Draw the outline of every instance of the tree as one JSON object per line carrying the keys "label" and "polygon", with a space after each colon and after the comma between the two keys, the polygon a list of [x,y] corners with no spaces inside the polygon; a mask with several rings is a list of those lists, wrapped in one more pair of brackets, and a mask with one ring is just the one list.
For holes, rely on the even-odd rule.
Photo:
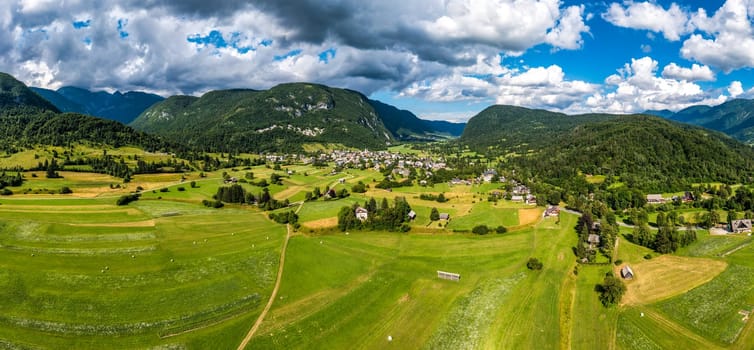
{"label": "tree", "polygon": [[476,225],[472,230],[473,233],[475,234],[482,235],[486,235],[488,232],[489,234],[489,228],[485,225]]}
{"label": "tree", "polygon": [[536,258],[530,258],[527,262],[527,268],[531,270],[541,270],[543,267],[543,263]]}
{"label": "tree", "polygon": [[437,197],[436,201],[440,203],[446,202],[447,200],[443,193],[440,193]]}
{"label": "tree", "polygon": [[650,231],[648,226],[641,224],[643,225],[638,225],[634,228],[633,233],[633,238],[636,243],[643,246],[648,247],[652,246],[653,240],[652,235]]}
{"label": "tree", "polygon": [[439,212],[436,207],[435,209],[434,206],[431,210],[430,216],[430,220],[432,221],[436,221],[439,220]]}
{"label": "tree", "polygon": [[557,205],[560,203],[561,199],[561,193],[558,191],[553,191],[549,193],[547,197],[547,202],[552,205]]}
{"label": "tree", "polygon": [[605,277],[602,284],[598,286],[598,290],[600,291],[600,295],[599,299],[605,307],[610,307],[610,306],[618,304],[626,290],[626,286],[620,279],[615,277],[610,271]]}

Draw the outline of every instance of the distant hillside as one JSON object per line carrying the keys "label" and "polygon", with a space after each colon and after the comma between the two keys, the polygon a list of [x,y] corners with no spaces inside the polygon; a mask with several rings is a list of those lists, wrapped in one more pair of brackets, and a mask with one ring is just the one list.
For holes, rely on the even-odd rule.
{"label": "distant hillside", "polygon": [[26,87],[26,85],[16,79],[12,76],[5,73],[0,73],[0,110],[7,110],[11,108],[28,108],[42,110],[47,110],[55,112],[60,112],[57,108],[46,100]]}
{"label": "distant hillside", "polygon": [[395,140],[368,100],[361,93],[314,84],[294,83],[280,85],[264,91],[246,90],[223,90],[209,92],[201,97],[175,96],[153,106],[130,124],[140,130],[161,135],[177,142],[184,142],[193,147],[209,150],[234,151],[300,151],[303,145],[309,143],[339,144],[359,148],[383,149]]}
{"label": "distant hillside", "polygon": [[535,169],[541,179],[561,179],[560,185],[566,187],[569,180],[581,174],[602,174],[610,178],[614,176],[629,188],[638,189],[648,192],[671,192],[688,190],[692,184],[704,182],[745,183],[754,178],[754,149],[723,134],[698,127],[665,120],[654,116],[633,115],[617,117],[600,122],[591,122],[578,126],[554,139],[537,153],[520,160],[529,169]]}
{"label": "distant hillside", "polygon": [[505,105],[496,105],[487,108],[469,120],[460,138],[460,142],[478,151],[483,151],[489,148],[496,148],[504,153],[513,152],[525,152],[531,149],[538,149],[545,146],[555,138],[579,125],[589,122],[600,121],[613,118],[616,116],[595,114],[571,116],[565,114]]}
{"label": "distant hillside", "polygon": [[126,124],[131,122],[145,110],[158,102],[165,99],[158,95],[140,92],[127,92],[124,94],[117,91],[113,94],[103,91],[93,92],[85,89],[74,87],[63,87],[56,91],[39,88],[30,88],[53,104],[60,110],[64,112],[72,112],[91,115],[120,122]]}
{"label": "distant hillside", "polygon": [[437,138],[438,135],[443,135],[455,137],[461,136],[465,123],[454,123],[443,121],[431,121],[421,119],[411,112],[406,110],[401,110],[395,107],[376,100],[369,100],[369,102],[378,114],[389,131],[397,138],[403,140],[410,140],[419,138],[430,139]]}
{"label": "distant hillside", "polygon": [[0,73],[0,150],[8,151],[23,147],[32,147],[36,145],[67,145],[72,143],[83,142],[116,146],[129,145],[137,146],[149,150],[166,149],[175,147],[154,136],[139,132],[118,122],[74,113],[59,113],[57,108],[10,75]]}
{"label": "distant hillside", "polygon": [[647,111],[648,114],[658,115],[668,119],[704,127],[710,129],[720,131],[746,143],[750,144],[754,144],[754,100],[739,99],[735,99],[714,107],[708,106],[693,106],[674,113],[659,113],[656,111]]}

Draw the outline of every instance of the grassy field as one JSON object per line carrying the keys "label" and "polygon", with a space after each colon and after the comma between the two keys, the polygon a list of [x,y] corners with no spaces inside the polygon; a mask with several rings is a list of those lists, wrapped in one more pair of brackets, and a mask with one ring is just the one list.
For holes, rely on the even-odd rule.
{"label": "grassy field", "polygon": [[178,202],[143,200],[126,207],[90,200],[73,201],[52,199],[29,200],[15,198],[2,200],[0,207],[0,296],[0,338],[7,345],[51,348],[113,348],[157,346],[200,348],[202,343],[216,344],[222,348],[235,346],[253,317],[259,312],[274,283],[278,254],[285,231],[283,226],[272,223],[259,213],[233,209],[217,211]]}
{"label": "grassy field", "polygon": [[[754,246],[748,236],[712,236],[700,230],[699,241],[665,257],[620,238],[616,257],[633,268],[637,278],[627,282],[628,290],[621,306],[602,307],[595,289],[607,272],[620,269],[612,264],[578,265],[572,249],[576,242],[576,216],[563,212],[560,219],[541,219],[542,208],[504,201],[488,203],[486,194],[498,185],[407,187],[390,192],[371,186],[381,175],[371,170],[352,170],[331,176],[328,170],[295,164],[276,171],[264,166],[197,173],[138,175],[118,189],[119,179],[103,175],[65,172],[62,180],[28,176],[23,188],[56,190],[66,185],[74,190],[73,195],[18,193],[0,200],[0,348],[122,348],[217,349],[235,348],[259,316],[276,282],[280,252],[287,229],[251,205],[228,204],[222,209],[206,209],[200,201],[211,198],[223,184],[223,173],[240,178],[253,171],[256,180],[289,170],[295,173],[269,188],[275,199],[299,200],[316,186],[348,189],[360,180],[370,185],[369,192],[331,201],[320,200],[303,203],[298,214],[303,227],[290,238],[280,288],[248,349],[323,349],[663,349],[667,348],[712,349],[719,348],[750,349],[754,338],[751,323],[743,321],[742,311],[754,311]],[[409,233],[314,231],[336,225],[339,209],[374,198],[378,201],[404,196],[418,215]],[[510,227],[509,233],[480,236],[462,232],[480,224]],[[144,189],[141,199],[126,206],[114,206],[117,197],[139,186]],[[446,228],[428,218],[432,207],[452,215]],[[421,193],[442,193],[451,200],[443,203],[418,199]],[[460,273],[460,282],[437,279],[437,270]],[[536,257],[545,265],[539,272],[526,269],[528,258]],[[248,192],[259,193],[259,187],[241,183]]]}

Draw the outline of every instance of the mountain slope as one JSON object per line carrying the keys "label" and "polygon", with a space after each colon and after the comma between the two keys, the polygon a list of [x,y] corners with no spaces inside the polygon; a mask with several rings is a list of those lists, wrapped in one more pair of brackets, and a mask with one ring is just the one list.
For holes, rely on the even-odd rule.
{"label": "mountain slope", "polygon": [[56,107],[40,96],[29,89],[24,84],[8,74],[0,72],[0,110],[6,110],[12,108],[29,108],[37,110],[47,110],[55,112],[59,111]]}
{"label": "mountain slope", "polygon": [[265,91],[245,90],[223,90],[210,92],[199,98],[186,96],[174,96],[150,108],[130,124],[137,129],[166,136],[170,139],[208,150],[235,151],[300,151],[303,145],[309,143],[334,143],[352,147],[382,149],[395,140],[367,99],[361,93],[314,84],[292,83],[279,85]]}
{"label": "mountain slope", "polygon": [[417,139],[428,139],[437,138],[437,135],[443,134],[455,137],[460,136],[465,126],[465,123],[454,123],[443,121],[431,121],[421,119],[411,112],[406,110],[401,110],[395,107],[376,100],[369,100],[369,102],[380,117],[387,128],[396,138],[408,140]]}
{"label": "mountain slope", "polygon": [[111,94],[105,91],[93,92],[85,89],[74,87],[63,87],[56,91],[39,88],[30,88],[55,105],[58,109],[64,112],[72,112],[91,115],[107,119],[114,120],[127,124],[132,121],[145,110],[158,102],[165,100],[162,96],[140,92],[128,92],[124,94],[117,91]]}
{"label": "mountain slope", "polygon": [[72,143],[85,142],[115,146],[130,145],[141,147],[148,150],[174,148],[174,146],[154,136],[139,132],[118,122],[75,113],[59,113],[57,108],[10,75],[0,73],[0,150],[12,151],[22,147],[32,147],[38,145],[67,145]]}
{"label": "mountain slope", "polygon": [[739,99],[735,99],[713,107],[709,106],[693,106],[671,114],[662,114],[651,111],[647,113],[661,116],[669,119],[720,131],[746,143],[750,144],[754,144],[754,100]]}
{"label": "mountain slope", "polygon": [[537,149],[547,145],[552,139],[576,126],[589,122],[600,121],[616,117],[609,115],[592,114],[571,116],[565,114],[505,105],[495,105],[487,108],[469,120],[459,141],[473,149],[483,151],[491,147],[506,152],[525,152],[530,149]]}

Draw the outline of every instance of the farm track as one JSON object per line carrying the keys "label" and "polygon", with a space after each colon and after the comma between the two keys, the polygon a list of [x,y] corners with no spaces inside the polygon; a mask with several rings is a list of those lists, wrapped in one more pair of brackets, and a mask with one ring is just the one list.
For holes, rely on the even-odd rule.
{"label": "farm track", "polygon": [[664,326],[668,330],[672,330],[676,334],[681,335],[696,342],[700,345],[699,349],[719,349],[721,348],[717,345],[700,336],[684,327],[666,318],[662,315],[655,311],[645,310],[645,315],[660,325]]}
{"label": "farm track", "polygon": [[[259,328],[267,314],[271,308],[277,295],[281,283],[284,266],[287,247],[292,233],[291,224],[286,224],[287,231],[281,252],[278,272],[274,288],[266,305],[262,312],[253,325],[240,344],[237,349],[241,350],[245,349],[251,339]],[[297,214],[303,205],[302,201],[296,211]]]}

